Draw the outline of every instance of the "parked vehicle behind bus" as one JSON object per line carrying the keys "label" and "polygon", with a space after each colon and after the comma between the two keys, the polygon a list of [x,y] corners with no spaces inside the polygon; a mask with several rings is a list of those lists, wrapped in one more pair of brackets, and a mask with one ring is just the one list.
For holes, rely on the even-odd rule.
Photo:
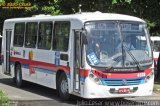
{"label": "parked vehicle behind bus", "polygon": [[153,55],[155,67],[155,71],[156,73],[155,74],[159,73],[156,71],[158,71],[156,67],[157,67],[157,63],[160,51],[160,37],[158,36],[152,36],[151,39],[152,44],[153,48]]}
{"label": "parked vehicle behind bus", "polygon": [[152,44],[153,48],[153,54],[154,60],[157,60],[160,52],[160,37],[158,36],[152,36],[151,39]]}
{"label": "parked vehicle behind bus", "polygon": [[2,44],[2,36],[0,32],[0,63],[0,65],[2,61],[1,60],[2,60],[1,57],[1,52],[2,48],[1,50]]}
{"label": "parked vehicle behind bus", "polygon": [[153,55],[154,61],[155,67],[154,65],[155,69],[155,74],[158,79],[159,77],[159,72],[160,74],[159,70],[160,72],[159,68],[156,67],[160,67],[156,65],[158,65],[158,59],[160,51],[160,37],[158,36],[152,36],[151,39],[152,44],[153,48]]}
{"label": "parked vehicle behind bus", "polygon": [[[108,98],[127,97],[146,96],[152,94],[154,78],[152,50],[151,49],[150,38],[146,24],[146,22],[136,17],[126,15],[107,13],[94,12],[92,13],[85,13],[69,15],[51,16],[37,16],[25,18],[17,18],[4,20],[3,34],[2,53],[3,61],[2,65],[3,73],[12,76],[15,81],[17,86],[20,87],[24,84],[23,81],[30,81],[50,88],[57,89],[61,98],[69,100],[70,94],[79,96],[85,98]],[[127,39],[129,38],[133,39],[130,42],[133,46],[127,46]],[[143,41],[136,39],[142,36],[146,39]]]}

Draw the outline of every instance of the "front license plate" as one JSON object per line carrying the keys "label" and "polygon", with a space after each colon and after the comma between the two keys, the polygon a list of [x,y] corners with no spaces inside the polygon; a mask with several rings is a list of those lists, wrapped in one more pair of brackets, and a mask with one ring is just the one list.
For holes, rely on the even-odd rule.
{"label": "front license plate", "polygon": [[118,93],[122,93],[121,94],[125,93],[129,93],[130,91],[130,89],[128,88],[119,88],[118,91]]}

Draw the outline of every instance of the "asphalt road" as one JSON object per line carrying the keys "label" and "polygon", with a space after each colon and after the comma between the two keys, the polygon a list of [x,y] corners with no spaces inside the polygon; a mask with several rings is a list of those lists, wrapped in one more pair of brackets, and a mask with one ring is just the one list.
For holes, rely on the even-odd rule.
{"label": "asphalt road", "polygon": [[70,101],[62,101],[57,95],[56,90],[55,90],[45,87],[35,84],[27,82],[25,87],[23,88],[17,88],[10,77],[2,74],[1,71],[1,66],[0,68],[0,90],[2,90],[6,92],[11,101],[12,106],[76,106],[94,106],[92,105],[99,106],[112,106],[116,105],[118,106],[118,104],[121,106],[125,105],[140,106],[149,106],[151,105],[160,106],[160,93],[156,92],[154,92],[152,96],[146,97],[127,98],[123,99],[108,99],[90,100],[83,99],[76,97],[74,97],[74,99]]}

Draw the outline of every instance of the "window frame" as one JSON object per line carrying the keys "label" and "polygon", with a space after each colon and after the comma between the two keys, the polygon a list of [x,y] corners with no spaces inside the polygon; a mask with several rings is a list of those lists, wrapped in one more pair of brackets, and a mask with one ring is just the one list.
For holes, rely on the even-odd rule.
{"label": "window frame", "polygon": [[[52,44],[52,50],[54,50],[54,51],[62,51],[62,52],[67,52],[69,47],[69,38],[70,38],[70,33],[71,31],[70,30],[71,30],[71,22],[70,21],[56,21],[54,22],[54,27],[53,27],[53,38],[52,38],[52,42],[53,44]],[[66,43],[63,43],[63,47],[62,48],[58,48],[57,44],[59,44],[57,43],[57,39],[59,36],[56,36],[57,34],[56,34],[56,24],[59,24],[60,25],[60,24],[67,24],[69,29],[68,29],[68,36],[67,36],[68,41],[67,41],[67,46]],[[63,38],[62,38],[64,42],[64,37],[62,36]],[[60,30],[62,30],[62,27],[60,27],[61,28]],[[65,47],[66,44],[66,47]],[[66,49],[63,49],[66,48]],[[61,31],[62,32],[62,31]],[[56,42],[55,41],[56,41]],[[59,42],[59,41],[58,41]],[[61,42],[62,43],[62,42]],[[55,43],[56,43],[56,44]],[[55,45],[54,45],[55,44]]]}
{"label": "window frame", "polygon": [[[38,24],[38,34],[37,39],[38,37],[37,41],[37,49],[50,50],[52,49],[52,45],[53,31],[53,21],[40,21]],[[50,38],[51,36],[50,43],[50,47],[48,48],[44,47],[40,47],[38,44],[39,44],[40,30],[40,27],[41,23],[47,23],[52,24],[51,29],[51,33]]]}
{"label": "window frame", "polygon": [[[26,22],[26,27],[25,34],[25,38],[24,47],[27,48],[36,48],[37,44],[37,36],[39,28],[38,27],[39,23],[38,22]],[[35,36],[35,39],[34,46],[30,46],[26,45],[26,43],[27,39],[26,39],[28,35],[27,31],[29,30],[27,29],[29,25],[29,27],[32,26],[27,24],[31,24],[35,23],[36,26],[37,24],[36,28],[37,27],[35,31],[36,32]],[[30,35],[32,41],[34,41],[32,37],[34,37],[32,34],[32,36]],[[28,29],[30,30],[30,28]],[[27,25],[28,25],[28,26],[27,27]],[[32,31],[30,31],[30,32],[31,32]]]}
{"label": "window frame", "polygon": [[[14,31],[13,42],[13,46],[18,47],[23,47],[25,40],[25,34],[26,26],[25,22],[19,22],[15,23],[14,27]],[[23,36],[22,40],[23,40],[21,45],[18,45],[16,41],[16,45],[15,42],[15,35],[17,35],[16,32],[16,25],[18,24],[23,24],[24,30],[23,28],[22,34],[23,34],[22,38]],[[21,36],[16,36],[19,38]],[[22,29],[21,28],[21,30],[22,30]],[[18,41],[19,41],[19,40],[18,39]]]}

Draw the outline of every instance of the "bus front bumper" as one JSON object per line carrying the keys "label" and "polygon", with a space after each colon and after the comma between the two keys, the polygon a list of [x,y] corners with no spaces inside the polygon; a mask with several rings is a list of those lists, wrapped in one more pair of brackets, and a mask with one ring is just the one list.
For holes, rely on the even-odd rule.
{"label": "bus front bumper", "polygon": [[84,98],[114,98],[129,97],[146,96],[152,95],[154,80],[153,80],[154,78],[149,80],[147,83],[142,84],[138,85],[126,86],[112,86],[98,85],[92,81],[87,77],[85,80],[84,88],[83,93],[81,96]]}

